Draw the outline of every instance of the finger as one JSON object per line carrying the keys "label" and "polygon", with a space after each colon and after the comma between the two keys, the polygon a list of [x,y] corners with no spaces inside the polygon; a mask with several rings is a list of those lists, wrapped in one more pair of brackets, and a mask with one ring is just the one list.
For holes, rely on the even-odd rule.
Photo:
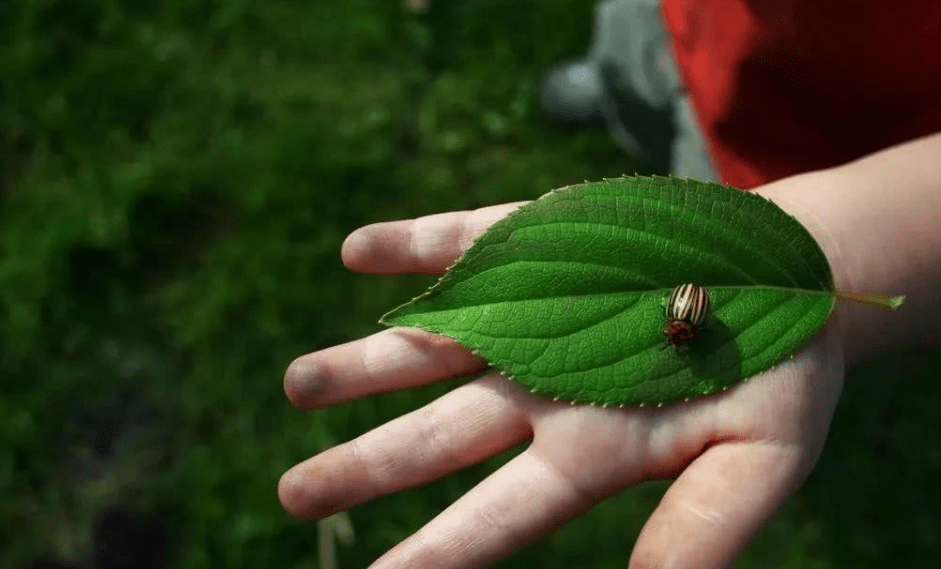
{"label": "finger", "polygon": [[440,273],[447,269],[470,244],[491,225],[526,202],[518,202],[473,210],[432,215],[409,220],[379,223],[366,226],[355,231],[349,235],[342,246],[341,255],[345,265],[353,271],[382,274],[417,273]]}
{"label": "finger", "polygon": [[551,464],[532,452],[526,451],[492,474],[415,534],[399,544],[372,565],[371,569],[387,569],[422,568],[451,569],[488,567],[560,526],[567,520],[584,512],[598,501],[594,496],[584,493],[563,476]]}
{"label": "finger", "polygon": [[284,376],[284,390],[294,406],[305,409],[341,402],[372,394],[409,388],[482,370],[486,363],[453,340],[437,335],[414,329],[392,328],[361,339],[299,357],[290,364]]}
{"label": "finger", "polygon": [[279,485],[279,497],[286,510],[299,517],[322,518],[383,495],[429,482],[451,472],[481,461],[524,440],[532,434],[519,404],[526,396],[520,388],[494,373],[454,390],[428,405],[377,428],[352,441],[330,449],[296,466],[283,475]]}
{"label": "finger", "polygon": [[801,447],[759,442],[730,442],[711,447],[689,466],[672,485],[640,534],[629,565],[632,569],[644,569],[666,567],[678,569],[718,569],[730,566],[750,540],[790,494],[803,482],[814,462],[814,453]]}
{"label": "finger", "polygon": [[684,470],[668,491],[640,534],[629,566],[635,569],[662,567],[709,569],[729,566],[759,529],[809,474],[821,451],[842,385],[843,361],[838,347],[839,329],[828,325],[824,333],[805,345],[796,355],[766,375],[738,386],[728,396],[715,399],[715,425],[711,436],[714,443]]}

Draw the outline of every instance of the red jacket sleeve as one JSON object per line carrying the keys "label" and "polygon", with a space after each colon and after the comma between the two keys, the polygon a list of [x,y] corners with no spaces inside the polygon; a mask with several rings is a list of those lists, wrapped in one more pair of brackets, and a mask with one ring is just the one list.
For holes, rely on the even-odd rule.
{"label": "red jacket sleeve", "polygon": [[941,2],[921,0],[861,0],[857,2],[823,2],[819,0],[663,0],[663,12],[678,64],[722,180],[746,189],[797,173],[844,163],[897,143],[941,131]]}

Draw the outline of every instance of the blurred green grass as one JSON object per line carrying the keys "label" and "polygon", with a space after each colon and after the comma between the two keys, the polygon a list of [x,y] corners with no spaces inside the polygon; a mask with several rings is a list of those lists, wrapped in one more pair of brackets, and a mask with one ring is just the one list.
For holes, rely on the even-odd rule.
{"label": "blurred green grass", "polygon": [[[534,104],[537,80],[547,65],[583,53],[589,40],[592,5],[574,0],[436,2],[428,15],[409,15],[395,1],[241,1],[27,0],[0,5],[0,418],[0,567],[20,568],[53,559],[83,567],[104,566],[100,528],[110,511],[126,512],[144,528],[126,539],[141,556],[126,567],[316,567],[316,525],[287,517],[276,499],[277,478],[290,465],[433,399],[449,385],[378,396],[310,414],[290,408],[280,387],[284,368],[297,355],[374,332],[379,314],[423,289],[428,277],[383,278],[349,274],[339,262],[339,246],[347,232],[366,223],[533,198],[556,186],[634,171],[635,166],[601,131],[573,132],[546,126]],[[821,467],[745,553],[740,567],[835,567],[934,566],[939,547],[938,451],[938,353],[885,357],[851,377]],[[638,531],[666,485],[653,483],[622,493],[501,566],[623,567]],[[340,567],[362,567],[426,522],[513,453],[424,487],[351,509],[357,545],[340,549]]]}

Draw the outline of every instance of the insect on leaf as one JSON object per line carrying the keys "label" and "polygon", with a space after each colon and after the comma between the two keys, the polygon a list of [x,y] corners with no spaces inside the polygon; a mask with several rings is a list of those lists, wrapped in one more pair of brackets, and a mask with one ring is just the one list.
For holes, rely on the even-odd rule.
{"label": "insect on leaf", "polygon": [[[675,178],[626,177],[562,188],[524,206],[491,226],[426,293],[383,316],[384,325],[417,327],[456,339],[530,391],[567,401],[603,405],[653,404],[712,393],[762,372],[789,355],[824,325],[835,303],[834,287],[828,262],[814,239],[797,221],[763,197],[718,184]],[[692,282],[707,290],[712,304],[695,338],[681,349],[664,346],[664,303],[675,286]]]}

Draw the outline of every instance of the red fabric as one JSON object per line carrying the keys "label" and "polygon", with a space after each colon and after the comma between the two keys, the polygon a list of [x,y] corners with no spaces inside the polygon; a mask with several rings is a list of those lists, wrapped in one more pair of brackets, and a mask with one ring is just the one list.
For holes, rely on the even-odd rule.
{"label": "red fabric", "polygon": [[840,164],[898,143],[941,130],[941,2],[934,0],[663,0],[664,18],[672,36],[676,58],[722,180],[739,187],[749,188],[797,173]]}

